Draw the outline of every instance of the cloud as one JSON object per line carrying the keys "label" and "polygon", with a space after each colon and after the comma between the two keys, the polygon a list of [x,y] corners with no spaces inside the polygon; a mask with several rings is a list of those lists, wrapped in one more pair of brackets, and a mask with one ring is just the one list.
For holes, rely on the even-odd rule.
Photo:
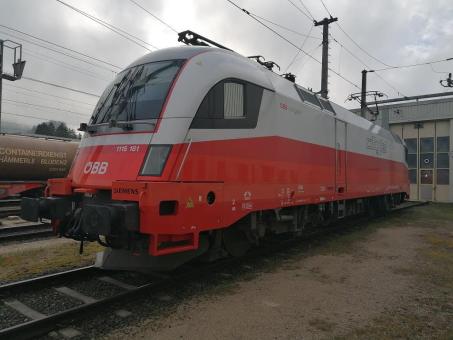
{"label": "cloud", "polygon": [[[331,33],[345,48],[332,41],[330,45],[330,67],[360,86],[361,70],[365,68],[379,69],[387,65],[401,65],[452,57],[453,15],[453,2],[446,0],[384,0],[380,1],[324,0],[333,15],[338,16],[340,26],[331,24]],[[153,1],[135,0],[178,30],[192,29],[245,55],[260,54],[280,65],[284,71],[296,55],[297,50],[224,0],[167,0]],[[34,1],[24,0],[0,0],[0,23],[7,25],[88,54],[120,66],[125,66],[148,51],[53,0]],[[100,94],[114,74],[101,68],[65,57],[24,41],[34,40],[0,27],[0,37],[22,42],[27,63],[24,75],[91,92]],[[176,34],[129,1],[121,0],[64,0],[69,3],[138,37],[160,48],[177,45]],[[24,79],[13,84],[5,81],[3,98],[55,107],[84,113],[88,117],[95,102],[92,98],[63,90],[33,83]],[[400,70],[390,70],[379,72],[395,89],[373,74],[369,74],[368,89],[382,91],[393,97],[403,94],[415,95],[442,91],[438,80],[446,77],[427,66]],[[321,27],[316,27],[287,0],[234,0],[239,6],[299,32],[321,37]],[[319,90],[321,65],[300,53],[288,71],[297,74],[297,82],[304,86]],[[74,128],[81,121],[80,117],[69,112],[25,106],[4,101],[2,111],[64,120]],[[331,99],[343,106],[356,107],[355,103],[344,103],[348,94],[360,91],[330,72],[329,85]],[[320,20],[328,15],[319,0],[304,0],[305,4],[316,19]],[[308,39],[304,46],[304,51],[311,51],[314,57],[321,61],[320,39]],[[14,88],[9,85],[19,86],[85,102],[93,106],[54,98]],[[300,47],[303,37],[283,30],[268,24]],[[453,65],[449,62],[434,65],[436,71],[450,71]],[[383,63],[369,57],[350,40],[343,30],[363,48]],[[30,119],[15,117],[16,121],[30,123]],[[292,0],[300,8],[301,2]],[[14,38],[4,33],[15,34]],[[351,56],[346,49],[352,52],[355,57]],[[366,66],[356,59],[362,60]]]}

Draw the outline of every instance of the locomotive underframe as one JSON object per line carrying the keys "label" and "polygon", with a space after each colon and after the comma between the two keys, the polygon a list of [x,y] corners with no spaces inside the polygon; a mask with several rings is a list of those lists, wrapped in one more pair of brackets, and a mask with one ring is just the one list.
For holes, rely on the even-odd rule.
{"label": "locomotive underframe", "polygon": [[[211,261],[227,256],[243,256],[253,245],[259,245],[261,240],[270,235],[288,233],[299,236],[314,229],[324,227],[342,218],[367,213],[371,216],[382,214],[404,201],[406,193],[396,193],[364,198],[349,199],[313,204],[286,206],[282,208],[259,210],[247,213],[241,218],[226,225],[222,225],[222,202],[216,201],[216,196],[220,196],[221,190],[212,191],[212,182],[208,185],[203,183],[200,188],[208,194],[198,202],[200,210],[192,200],[180,202],[174,195],[175,191],[167,191],[151,200],[144,191],[119,191],[115,194],[108,190],[92,192],[80,192],[70,195],[23,199],[24,218],[31,220],[42,218],[50,218],[55,229],[60,235],[82,241],[96,241],[107,247],[106,251],[98,255],[97,265],[107,269],[123,269],[144,271],[161,270],[170,270],[196,257],[206,261]],[[175,233],[175,229],[167,229],[172,225],[183,220],[187,222]],[[136,194],[138,201],[128,201],[128,195]],[[196,220],[205,222],[191,227],[191,222]],[[177,209],[182,204],[186,204],[185,209]],[[200,214],[205,215],[200,220]]]}

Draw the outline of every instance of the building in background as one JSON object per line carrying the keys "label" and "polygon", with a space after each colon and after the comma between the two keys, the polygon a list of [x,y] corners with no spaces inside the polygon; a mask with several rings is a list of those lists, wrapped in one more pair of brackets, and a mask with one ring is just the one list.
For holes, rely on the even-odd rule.
{"label": "building in background", "polygon": [[[379,106],[379,113],[375,119],[370,113],[367,118],[375,121],[375,123],[389,129],[406,142],[408,154],[407,159],[409,169],[410,187],[410,200],[425,200],[443,202],[453,202],[453,97],[439,99],[423,100],[382,105]],[[361,110],[352,110],[359,115]]]}

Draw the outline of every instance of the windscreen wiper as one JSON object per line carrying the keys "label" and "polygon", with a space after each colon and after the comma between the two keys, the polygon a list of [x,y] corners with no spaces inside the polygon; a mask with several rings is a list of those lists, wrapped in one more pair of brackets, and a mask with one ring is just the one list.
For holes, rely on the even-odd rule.
{"label": "windscreen wiper", "polygon": [[97,132],[97,126],[95,125],[90,125],[86,123],[80,123],[80,125],[78,129],[78,131],[84,132],[93,133]]}
{"label": "windscreen wiper", "polygon": [[155,122],[143,121],[119,121],[112,119],[109,122],[109,127],[119,127],[123,129],[124,130],[133,130],[133,126],[136,125],[151,125],[155,128],[156,124]]}

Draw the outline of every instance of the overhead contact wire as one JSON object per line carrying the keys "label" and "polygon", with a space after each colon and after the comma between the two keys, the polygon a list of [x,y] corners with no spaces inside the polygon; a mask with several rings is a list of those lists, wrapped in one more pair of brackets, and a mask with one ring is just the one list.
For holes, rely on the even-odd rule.
{"label": "overhead contact wire", "polygon": [[[381,64],[388,65],[381,61],[370,54],[365,50],[349,36],[346,31],[344,31],[340,25],[336,22],[337,25],[344,34],[361,50],[370,57],[375,60],[381,63]],[[342,48],[354,58],[364,65],[366,68],[370,70],[370,67],[362,60],[347,48],[331,35],[330,35],[334,41],[338,43]],[[395,91],[398,95],[402,94],[404,96],[403,92],[398,89],[393,85],[382,77],[382,76],[377,73],[377,70],[374,70],[377,77],[381,79],[384,83]],[[322,5],[330,17],[332,17],[332,15],[323,0],[320,0],[322,4]]]}
{"label": "overhead contact wire", "polygon": [[51,86],[64,89],[67,90],[83,94],[99,98],[101,96],[92,93],[76,89],[53,83],[41,80],[34,78],[23,76],[22,75],[22,79],[25,79],[31,81],[40,83]]}
{"label": "overhead contact wire", "polygon": [[[0,24],[0,27],[6,28],[7,29],[24,35],[32,38],[46,43],[60,48],[80,55],[85,57],[110,66],[120,69],[124,68],[106,61],[89,55],[84,53],[64,46],[36,36],[19,30],[2,24]],[[59,51],[59,53],[63,53],[61,52]]]}
{"label": "overhead contact wire", "polygon": [[166,22],[160,18],[135,1],[133,0],[128,0],[131,2],[135,5],[140,8],[147,13],[164,25],[174,32],[177,33],[178,33],[178,31]]}
{"label": "overhead contact wire", "polygon": [[314,26],[312,25],[308,33],[302,43],[299,50],[298,50],[290,63],[289,63],[284,72],[286,73],[296,60],[300,53],[300,49],[301,51],[304,47],[308,37],[309,37],[312,30]]}
{"label": "overhead contact wire", "polygon": [[2,31],[0,31],[0,33],[2,33],[19,40],[24,41],[31,44],[45,49],[68,57],[93,66],[109,71],[115,74],[119,73],[118,72],[109,68],[106,67],[89,61],[72,55],[55,49],[49,47],[23,38],[13,34]]}
{"label": "overhead contact wire", "polygon": [[43,108],[56,110],[64,112],[66,112],[84,117],[86,117],[90,115],[70,110],[60,108],[56,107],[38,104],[31,103],[13,100],[7,99],[3,99],[3,101],[8,102],[15,104],[25,105],[39,108]]}
{"label": "overhead contact wire", "polygon": [[300,32],[294,30],[282,25],[263,17],[256,14],[250,13],[253,15],[261,20],[262,20],[274,25],[287,31],[303,37],[307,37],[312,39],[321,40],[322,40],[322,38],[310,35],[304,34]]}
{"label": "overhead contact wire", "polygon": [[3,86],[5,86],[20,89],[22,90],[40,94],[43,95],[56,98],[74,102],[77,103],[86,105],[91,106],[92,106],[96,105],[92,103],[88,103],[70,98],[63,97],[36,90],[23,87],[15,85],[9,84],[3,84]]}
{"label": "overhead contact wire", "polygon": [[313,18],[311,17],[306,13],[291,0],[286,0],[294,7],[310,21],[313,21]]}
{"label": "overhead contact wire", "polygon": [[84,16],[89,19],[97,23],[115,33],[119,35],[138,46],[143,48],[151,52],[152,50],[138,42],[138,40],[150,46],[155,49],[157,49],[157,47],[119,28],[113,25],[91,15],[65,2],[60,0],[55,0],[59,3]]}
{"label": "overhead contact wire", "polygon": [[[295,44],[291,41],[276,31],[261,21],[253,16],[248,10],[242,8],[232,1],[230,0],[225,0],[228,2],[232,5],[246,14],[263,26],[288,43],[318,63],[321,64],[321,61],[320,61],[307,52],[301,49]],[[329,70],[345,81],[353,86],[358,89],[360,89],[360,87],[356,84],[334,70],[330,68],[329,69]]]}

